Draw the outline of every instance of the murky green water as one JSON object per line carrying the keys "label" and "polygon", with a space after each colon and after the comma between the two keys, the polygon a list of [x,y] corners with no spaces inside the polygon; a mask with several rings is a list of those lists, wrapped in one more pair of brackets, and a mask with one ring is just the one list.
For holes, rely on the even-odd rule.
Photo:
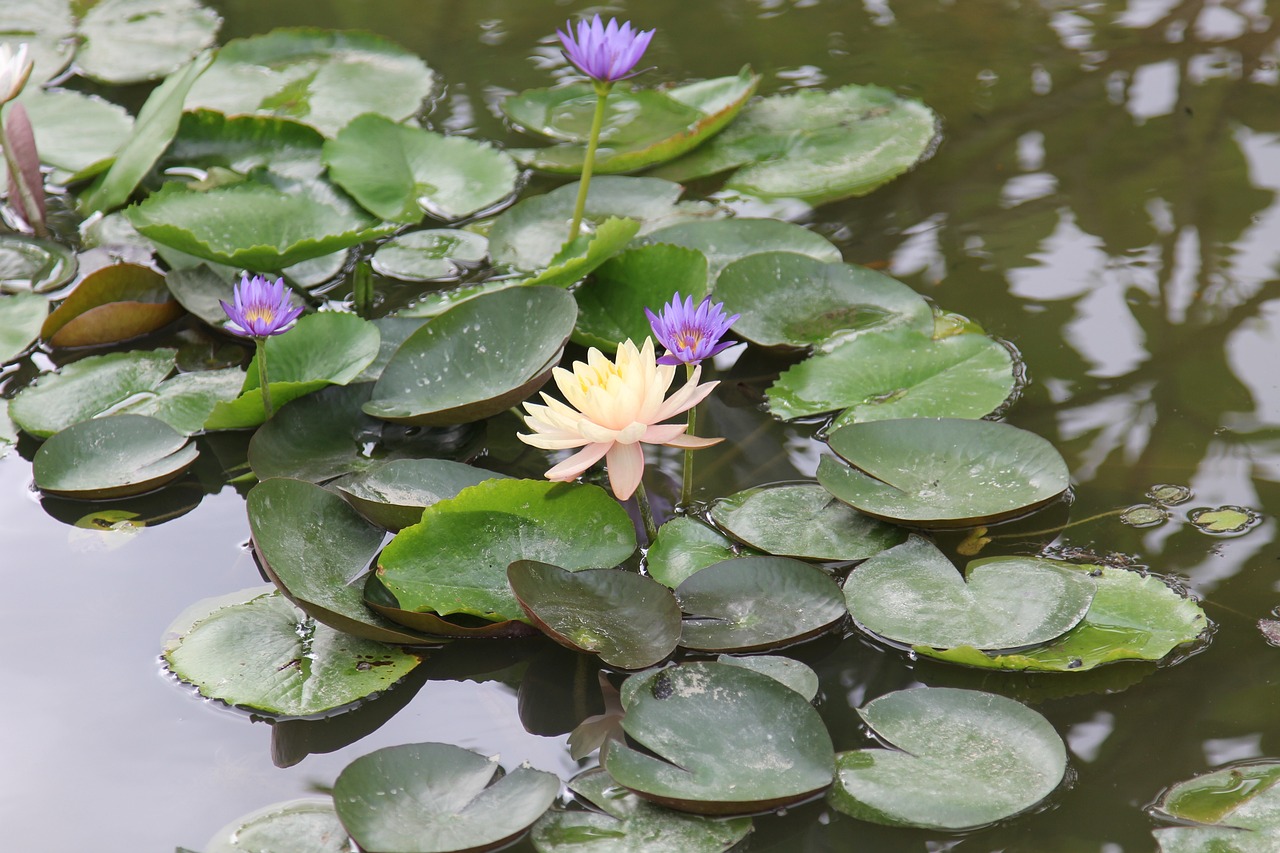
{"label": "murky green water", "polygon": [[[652,0],[607,8],[659,32],[648,55],[651,83],[726,75],[747,61],[766,76],[762,93],[853,82],[881,84],[923,99],[944,118],[945,140],[932,161],[867,198],[822,208],[803,221],[839,243],[848,261],[880,267],[1016,345],[1026,359],[1030,383],[1008,420],[1053,440],[1073,470],[1075,521],[1055,547],[1116,554],[1184,580],[1218,626],[1207,648],[1172,667],[1112,666],[1087,674],[1031,678],[915,663],[857,640],[825,639],[794,651],[823,676],[821,710],[839,750],[863,744],[853,708],[882,693],[915,684],[975,687],[1019,697],[1047,716],[1070,745],[1070,780],[1036,813],[963,836],[875,828],[810,803],[781,818],[762,818],[745,846],[751,851],[1151,851],[1151,821],[1142,809],[1167,785],[1232,760],[1280,754],[1280,657],[1254,625],[1280,603],[1280,557],[1268,508],[1280,501],[1280,203],[1280,2],[1052,2],[829,0]],[[246,812],[328,786],[346,763],[381,746],[427,740],[450,742],[569,776],[575,771],[562,736],[578,713],[573,656],[550,653],[528,660],[498,644],[484,665],[441,658],[409,705],[371,734],[332,753],[346,725],[376,726],[378,713],[340,723],[269,725],[199,700],[166,677],[158,661],[160,635],[191,602],[256,584],[242,497],[228,486],[182,518],[132,533],[79,529],[51,516],[30,487],[30,464],[13,452],[0,463],[0,524],[6,591],[0,602],[4,709],[0,735],[0,823],[8,850],[44,851],[197,849],[220,826]],[[214,4],[226,18],[224,39],[294,24],[372,29],[423,55],[448,84],[430,117],[438,128],[516,142],[495,116],[497,99],[565,72],[550,40],[555,26],[587,5],[519,0],[231,0]],[[780,364],[753,359],[728,371],[706,431],[731,438],[699,463],[732,488],[811,475],[818,459],[804,426],[760,430],[752,406]],[[1189,486],[1195,495],[1158,526],[1134,529],[1108,513],[1136,504],[1158,482]],[[1187,523],[1188,510],[1236,504],[1261,512],[1261,522],[1237,537],[1211,537]],[[1032,552],[1048,542],[1026,525],[982,554]],[[477,680],[447,680],[460,666]]]}

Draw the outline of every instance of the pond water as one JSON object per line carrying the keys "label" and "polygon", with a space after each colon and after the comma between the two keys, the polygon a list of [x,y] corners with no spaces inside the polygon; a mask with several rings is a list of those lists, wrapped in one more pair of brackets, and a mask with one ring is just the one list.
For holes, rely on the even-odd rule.
{"label": "pond water", "polygon": [[[1117,555],[1184,582],[1217,626],[1208,645],[1168,666],[1117,665],[1078,675],[1016,676],[917,662],[859,639],[826,638],[791,650],[821,675],[820,710],[840,750],[864,743],[853,709],[886,692],[918,684],[978,688],[1019,698],[1045,715],[1069,745],[1069,779],[1038,811],[965,835],[882,828],[841,816],[819,801],[761,820],[742,848],[753,851],[1151,851],[1153,822],[1143,810],[1168,785],[1227,762],[1280,754],[1280,656],[1255,625],[1280,604],[1280,559],[1270,507],[1280,500],[1280,202],[1280,3],[1251,0],[885,2],[881,0],[653,0],[613,3],[604,10],[656,29],[646,83],[724,76],[748,62],[764,76],[761,93],[872,82],[926,101],[943,119],[944,140],[932,160],[867,197],[823,207],[799,219],[838,244],[848,261],[878,267],[1014,345],[1026,361],[1029,384],[1006,418],[1051,440],[1071,467],[1071,525],[1052,542],[1055,553]],[[7,592],[0,601],[5,709],[0,734],[0,822],[8,849],[30,851],[198,849],[221,825],[265,805],[327,789],[345,764],[381,746],[422,741],[448,742],[570,777],[576,770],[563,735],[585,713],[580,690],[595,672],[542,645],[535,656],[497,642],[479,659],[439,659],[416,692],[400,687],[382,702],[409,700],[393,717],[376,703],[337,722],[272,725],[199,699],[165,674],[158,657],[164,628],[194,601],[258,584],[241,489],[216,488],[190,513],[141,530],[104,532],[72,525],[88,508],[39,500],[25,443],[0,461],[0,527]],[[290,25],[368,29],[422,55],[447,84],[429,119],[436,128],[521,144],[495,114],[498,98],[567,73],[549,39],[556,25],[595,6],[522,0],[228,1],[211,3],[224,17],[223,40]],[[701,457],[700,470],[718,494],[766,482],[811,477],[818,461],[811,426],[758,426],[741,415],[784,362],[754,360],[724,368],[705,431],[731,440]],[[1125,526],[1116,515],[1161,483],[1190,487],[1195,496],[1155,527]],[[1188,522],[1189,510],[1227,505],[1251,508],[1260,517],[1244,534],[1212,536]],[[1034,553],[1051,540],[1028,524],[982,553]],[[679,460],[664,455],[658,469],[676,474]]]}

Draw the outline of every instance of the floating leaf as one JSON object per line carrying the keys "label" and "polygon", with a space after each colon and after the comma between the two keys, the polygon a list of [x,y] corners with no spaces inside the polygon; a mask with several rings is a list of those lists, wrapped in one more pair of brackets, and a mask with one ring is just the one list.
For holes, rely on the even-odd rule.
{"label": "floating leaf", "polygon": [[154,417],[168,424],[182,434],[189,435],[203,431],[206,422],[217,405],[233,401],[238,397],[245,378],[245,372],[237,368],[177,374],[161,383],[153,392],[142,392],[112,410],[116,414],[129,413]]}
{"label": "floating leaf", "polygon": [[769,554],[821,561],[842,561],[863,560],[904,541],[906,537],[905,531],[863,515],[833,497],[827,490],[816,484],[785,484],[749,489],[718,500],[712,504],[710,515],[713,522],[740,542]]}
{"label": "floating leaf", "polygon": [[505,475],[457,462],[438,459],[399,459],[385,462],[371,469],[342,478],[333,485],[359,513],[372,522],[394,532],[420,522],[424,508],[445,499],[453,498],[463,489],[494,478],[508,478]]}
{"label": "floating leaf", "polygon": [[818,481],[839,498],[870,516],[927,527],[959,527],[986,524],[1032,510],[1053,500],[1067,488],[1069,477],[1065,462],[1049,442],[1039,436],[1003,423],[947,418],[916,418],[851,424],[830,434],[828,443],[853,469],[827,457],[819,464]]}
{"label": "floating leaf", "polygon": [[30,293],[19,293],[0,297],[0,363],[4,363],[26,350],[38,337],[42,325],[49,313],[48,300],[38,294]]}
{"label": "floating leaf", "polygon": [[338,818],[331,799],[326,797],[297,799],[272,805],[236,819],[220,830],[203,846],[204,853],[306,853],[350,853],[350,841]]}
{"label": "floating leaf", "polygon": [[153,332],[167,325],[183,315],[183,308],[171,298],[163,275],[148,267],[128,263],[106,266],[86,276],[46,320],[41,328],[41,336],[54,346],[79,347],[113,344]]}
{"label": "floating leaf", "polygon": [[85,14],[79,25],[80,46],[76,55],[76,67],[87,76],[108,84],[132,83],[160,78],[176,70],[214,41],[221,19],[214,11],[203,6],[196,0],[98,0]]}
{"label": "floating leaf", "polygon": [[833,751],[830,737],[815,709],[797,693],[770,677],[741,667],[710,663],[690,663],[633,676],[623,685],[624,727],[628,736],[652,755],[615,741],[604,756],[604,766],[613,779],[646,799],[680,810],[704,814],[740,814],[777,808],[807,798],[829,786],[833,776]]}
{"label": "floating leaf", "polygon": [[135,415],[116,415],[77,423],[51,436],[34,455],[32,469],[36,487],[47,493],[84,500],[103,500],[141,494],[159,487],[181,475],[196,459],[198,451],[185,437],[158,419]]}
{"label": "floating leaf", "polygon": [[7,44],[11,51],[16,51],[22,43],[28,46],[30,60],[35,64],[28,82],[30,89],[56,76],[68,65],[76,49],[75,22],[69,0],[41,0],[41,2],[26,2],[6,3],[0,7],[0,44]]}
{"label": "floating leaf", "polygon": [[1129,507],[1119,515],[1119,520],[1126,525],[1142,528],[1156,526],[1165,522],[1169,517],[1169,513],[1161,507],[1148,504],[1140,504]]}
{"label": "floating leaf", "polygon": [[1060,783],[1066,771],[1066,749],[1051,724],[1038,713],[1008,698],[977,691],[928,687],[893,692],[870,702],[857,712],[878,737],[897,749],[862,749],[837,755],[837,779],[827,798],[836,809],[860,819],[891,825],[957,830],[982,826],[1024,811],[1048,796]]}
{"label": "floating leaf", "polygon": [[371,263],[374,271],[381,275],[408,281],[438,281],[454,279],[462,275],[464,269],[479,265],[487,256],[488,241],[484,236],[465,231],[452,229],[433,229],[407,233],[393,238],[380,245],[373,255]]}
{"label": "floating leaf", "polygon": [[45,293],[56,289],[73,278],[77,268],[76,256],[70,249],[52,242],[15,234],[0,234],[0,292],[26,292]]}
{"label": "floating leaf", "polygon": [[559,793],[560,781],[556,775],[523,766],[504,776],[496,760],[450,744],[424,743],[383,748],[358,758],[342,770],[334,784],[334,804],[343,825],[362,849],[387,853],[463,853],[494,849],[514,840],[547,810]]}
{"label": "floating leaf", "polygon": [[537,636],[539,631],[526,622],[514,620],[491,621],[467,615],[444,617],[434,613],[405,610],[394,595],[383,585],[376,574],[369,574],[364,587],[364,601],[370,608],[395,623],[436,638],[466,638],[511,639]]}
{"label": "floating leaf", "polygon": [[611,217],[600,223],[593,232],[566,244],[563,251],[554,257],[547,268],[522,284],[528,285],[541,285],[561,287],[571,286],[599,267],[624,248],[639,230],[640,224],[632,219]]}
{"label": "floating leaf", "polygon": [[651,666],[663,660],[674,651],[681,635],[681,612],[670,591],[653,580],[626,571],[614,569],[589,569],[573,572],[545,563],[529,560],[517,560],[508,567],[507,574],[513,592],[531,621],[552,639],[571,649],[596,653],[607,665],[633,670]]}
{"label": "floating leaf", "polygon": [[1147,491],[1146,496],[1160,505],[1165,507],[1177,505],[1187,502],[1194,496],[1192,490],[1186,486],[1167,484],[1155,484]]}
{"label": "floating leaf", "polygon": [[325,138],[310,126],[292,120],[271,116],[228,116],[209,110],[197,110],[182,115],[176,135],[171,144],[156,164],[156,171],[163,175],[174,169],[182,169],[188,175],[193,168],[207,173],[225,169],[244,177],[261,169],[285,178],[303,181],[319,178],[324,168],[321,158]]}
{"label": "floating leaf", "polygon": [[456,497],[427,506],[420,523],[402,530],[382,552],[377,572],[380,580],[406,610],[430,611],[440,615],[463,613],[491,620],[526,620],[507,581],[507,566],[516,559],[538,560],[572,570],[616,565],[629,557],[636,547],[634,526],[621,506],[597,486],[522,480],[491,480],[461,491]]}
{"label": "floating leaf", "polygon": [[1275,849],[1280,840],[1280,789],[1275,788],[1280,779],[1280,763],[1265,760],[1224,767],[1176,784],[1167,790],[1153,808],[1155,816],[1180,821],[1184,825],[1155,829],[1154,834],[1161,853],[1263,853]]}
{"label": "floating leaf", "polygon": [[807,665],[787,657],[771,655],[761,655],[745,657],[737,657],[721,653],[716,659],[718,663],[742,667],[768,676],[794,690],[808,701],[812,702],[817,694],[820,684],[817,674]]}
{"label": "floating leaf", "polygon": [[548,287],[524,287],[487,294],[463,303],[433,319],[411,335],[386,365],[364,412],[383,419],[415,425],[437,425],[469,422],[493,416],[529,396],[546,382],[572,330],[577,311],[573,298],[562,290]]}
{"label": "floating leaf", "polygon": [[358,638],[317,623],[272,588],[257,588],[193,604],[166,632],[163,656],[172,672],[207,698],[277,716],[306,716],[336,709],[390,688],[421,661],[415,656],[378,642]]}
{"label": "floating leaf", "polygon": [[580,311],[573,340],[613,353],[621,341],[632,340],[639,343],[652,334],[644,309],[649,308],[656,313],[678,293],[698,301],[707,292],[707,261],[699,251],[671,245],[652,245],[625,251],[613,257],[597,269],[594,276],[574,293]]}
{"label": "floating leaf", "polygon": [[708,280],[714,282],[725,267],[737,260],[755,254],[782,252],[806,255],[824,264],[839,264],[843,259],[839,249],[824,237],[802,226],[776,219],[759,219],[735,217],[727,219],[706,219],[679,223],[653,231],[636,240],[640,245],[670,244],[698,250],[708,259]]}
{"label": "floating leaf", "polygon": [[1192,525],[1204,532],[1217,535],[1229,535],[1242,533],[1258,523],[1259,515],[1248,508],[1228,505],[1215,508],[1202,508],[1193,510],[1188,513],[1188,519]]}
{"label": "floating leaf", "polygon": [[17,395],[9,405],[10,415],[23,430],[39,438],[45,438],[70,426],[105,412],[139,395],[154,392],[173,369],[175,352],[172,348],[152,351],[119,352],[85,358],[67,365],[56,372],[43,375]]}
{"label": "floating leaf", "polygon": [[689,576],[706,567],[738,556],[733,542],[711,527],[691,517],[677,516],[664,523],[659,529],[657,537],[646,552],[646,568],[650,576],[670,588],[678,587]]}
{"label": "floating leaf", "polygon": [[228,319],[225,311],[221,306],[221,301],[233,304],[234,286],[204,263],[193,267],[171,270],[165,277],[165,283],[176,300],[188,311],[214,327],[221,328]]}
{"label": "floating leaf", "polygon": [[[72,90],[54,89],[45,90],[29,83],[18,100],[28,112],[41,162],[55,168],[50,180],[56,183],[68,183],[92,176],[108,167],[116,152],[132,134],[134,120],[124,108],[99,97]],[[0,160],[0,186],[4,186],[6,181],[4,164]]]}

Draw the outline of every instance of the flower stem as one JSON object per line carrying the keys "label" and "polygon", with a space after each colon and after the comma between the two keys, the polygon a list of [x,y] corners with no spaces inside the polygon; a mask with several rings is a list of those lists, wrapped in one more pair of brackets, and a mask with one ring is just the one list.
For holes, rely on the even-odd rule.
{"label": "flower stem", "polygon": [[569,233],[569,240],[575,239],[579,234],[582,219],[584,214],[588,191],[593,169],[595,156],[602,127],[606,102],[612,83],[596,82],[595,87],[597,99],[590,132],[588,144],[581,175],[579,188]]}
{"label": "flower stem", "polygon": [[268,380],[268,375],[266,345],[266,338],[255,338],[256,352],[259,380],[263,402],[265,419],[269,420],[273,415],[273,409]]}
{"label": "flower stem", "polygon": [[[693,495],[693,450],[688,448],[684,452],[681,505],[687,507],[691,504]],[[695,405],[688,410],[686,435],[695,436],[697,406]],[[686,371],[687,379],[691,381],[693,376],[694,366],[686,363]]]}
{"label": "flower stem", "polygon": [[370,264],[366,261],[361,261],[356,266],[353,272],[352,282],[353,288],[353,302],[357,315],[365,319],[370,319],[374,303],[374,289]]}
{"label": "flower stem", "polygon": [[637,487],[635,494],[642,519],[650,544],[656,539],[657,533],[652,514],[650,503],[645,489],[642,482]]}

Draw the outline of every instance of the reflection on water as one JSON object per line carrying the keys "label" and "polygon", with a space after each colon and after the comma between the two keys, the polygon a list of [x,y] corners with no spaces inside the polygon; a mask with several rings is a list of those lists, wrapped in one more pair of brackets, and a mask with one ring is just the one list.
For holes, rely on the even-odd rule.
{"label": "reflection on water", "polygon": [[[1280,752],[1274,653],[1254,626],[1280,601],[1272,506],[1280,483],[1280,202],[1280,3],[1263,0],[1020,0],[903,3],[839,0],[618,0],[608,9],[659,30],[649,54],[651,83],[725,75],[747,61],[766,75],[762,92],[873,82],[926,100],[944,119],[945,140],[932,161],[871,196],[799,214],[858,263],[874,264],[1013,343],[1026,359],[1031,383],[1008,419],[1053,440],[1074,472],[1072,519],[1099,518],[1065,529],[1056,545],[1122,555],[1184,581],[1219,626],[1208,649],[1171,668],[1118,666],[1076,676],[1036,678],[973,672],[907,659],[857,640],[819,641],[795,652],[823,676],[821,710],[840,749],[864,743],[851,709],[885,692],[918,683],[975,687],[1012,694],[1046,714],[1071,747],[1074,778],[1039,812],[965,837],[872,828],[813,804],[757,824],[750,850],[1148,851],[1154,847],[1143,806],[1175,781],[1228,761]],[[164,514],[131,532],[71,527],[89,511],[45,512],[28,487],[30,466],[15,452],[0,464],[0,533],[8,554],[0,627],[8,651],[0,670],[7,700],[1,735],[0,817],[10,848],[26,850],[135,850],[195,846],[236,815],[324,787],[354,757],[393,743],[440,739],[569,776],[575,767],[563,745],[564,690],[544,662],[496,662],[493,676],[457,671],[458,681],[429,679],[401,712],[352,747],[324,726],[270,727],[196,700],[160,672],[157,640],[170,619],[194,600],[258,583],[252,559],[234,544],[248,538],[242,496],[215,484],[239,463],[228,451],[193,512]],[[447,83],[428,116],[434,127],[517,143],[495,108],[505,93],[559,79],[567,70],[552,41],[554,27],[589,7],[584,2],[353,0],[224,0],[227,38],[289,24],[364,28],[385,34],[424,56]],[[809,425],[760,429],[754,406],[781,362],[753,355],[725,369],[723,392],[706,417],[730,440],[700,460],[700,472],[740,486],[811,476],[817,461]],[[1113,512],[1144,501],[1158,482],[1190,487],[1196,498],[1153,527],[1125,527]],[[1189,510],[1228,504],[1263,511],[1260,524],[1237,538],[1208,537],[1186,521]],[[996,537],[988,548],[1018,549],[1021,539]],[[537,692],[521,683],[528,671],[540,673]],[[653,470],[677,471],[674,455]]]}

